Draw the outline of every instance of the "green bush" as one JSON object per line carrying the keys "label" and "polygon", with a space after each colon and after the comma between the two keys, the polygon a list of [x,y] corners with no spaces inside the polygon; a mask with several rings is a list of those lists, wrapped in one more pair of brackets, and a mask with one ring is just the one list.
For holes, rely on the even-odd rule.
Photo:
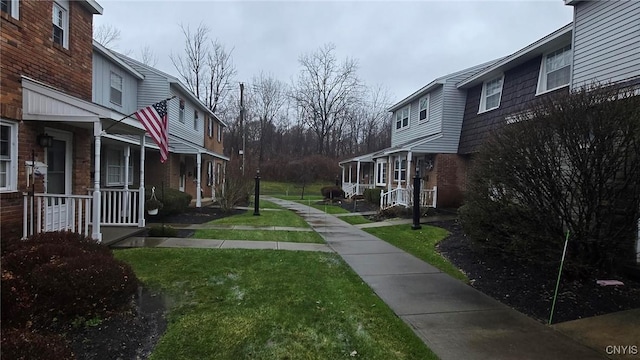
{"label": "green bush", "polygon": [[25,329],[6,329],[3,325],[1,338],[2,358],[5,359],[19,360],[38,359],[76,359],[69,344],[62,336],[50,334],[40,334],[31,332]]}
{"label": "green bush", "polygon": [[[162,209],[159,211],[159,215],[167,215],[180,214],[185,212],[191,203],[192,197],[191,195],[175,189],[165,187],[164,190],[156,188],[155,193],[156,197],[163,205]],[[151,188],[145,188],[145,201],[150,199],[152,191]]]}
{"label": "green bush", "polygon": [[38,234],[29,239],[16,243],[0,259],[2,270],[2,297],[1,320],[3,327],[22,327],[28,325],[34,329],[46,329],[55,323],[63,326],[77,317],[92,318],[98,316],[105,316],[130,304],[132,298],[138,286],[138,281],[130,266],[114,258],[109,249],[81,235],[68,232],[50,232]]}
{"label": "green bush", "polygon": [[326,199],[342,199],[346,196],[344,192],[340,187],[336,186],[329,186],[321,188],[321,192],[322,196]]}
{"label": "green bush", "polygon": [[150,227],[148,231],[148,236],[151,237],[176,237],[177,235],[177,229],[174,228],[170,226],[164,225],[164,230],[162,225],[158,225],[156,226]]}
{"label": "green bush", "polygon": [[366,201],[373,204],[378,205],[380,204],[381,190],[380,188],[374,188],[372,189],[365,189],[363,195]]}

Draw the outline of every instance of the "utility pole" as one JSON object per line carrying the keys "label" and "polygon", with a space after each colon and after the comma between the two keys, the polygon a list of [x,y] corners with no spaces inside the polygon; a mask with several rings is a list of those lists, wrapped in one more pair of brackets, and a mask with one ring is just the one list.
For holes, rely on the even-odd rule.
{"label": "utility pole", "polygon": [[246,135],[244,121],[244,109],[243,100],[244,84],[240,82],[240,119],[242,135],[242,148],[241,152],[242,158],[242,174],[244,177],[245,171],[245,155]]}

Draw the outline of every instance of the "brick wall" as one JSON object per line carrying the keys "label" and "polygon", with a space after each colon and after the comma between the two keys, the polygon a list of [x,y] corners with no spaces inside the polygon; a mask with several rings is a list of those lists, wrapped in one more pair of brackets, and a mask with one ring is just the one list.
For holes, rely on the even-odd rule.
{"label": "brick wall", "polygon": [[437,206],[440,208],[456,208],[462,205],[464,192],[466,185],[466,177],[467,163],[462,156],[455,154],[436,154],[435,160],[436,166],[434,167],[437,179]]}

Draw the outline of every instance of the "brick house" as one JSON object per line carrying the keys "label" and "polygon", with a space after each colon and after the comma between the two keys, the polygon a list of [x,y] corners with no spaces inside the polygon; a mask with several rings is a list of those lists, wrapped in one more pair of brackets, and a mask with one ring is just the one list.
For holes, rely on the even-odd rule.
{"label": "brick house", "polygon": [[[0,4],[1,39],[0,48],[1,56],[0,145],[0,236],[4,239],[16,238],[40,231],[67,229],[88,234],[100,242],[102,235],[100,176],[100,154],[103,131],[115,122],[110,111],[92,102],[92,28],[93,16],[102,13],[102,7],[94,0],[78,1],[28,1],[6,0]],[[141,135],[145,131],[137,121],[128,120],[121,123],[113,131]]]}

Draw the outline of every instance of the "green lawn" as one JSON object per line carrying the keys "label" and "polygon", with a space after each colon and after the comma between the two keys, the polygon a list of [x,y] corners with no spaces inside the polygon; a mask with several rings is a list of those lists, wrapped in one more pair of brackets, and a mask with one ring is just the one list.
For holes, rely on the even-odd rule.
{"label": "green lawn", "polygon": [[431,226],[422,225],[422,229],[418,230],[412,230],[410,225],[396,225],[374,228],[368,228],[362,229],[367,232],[400,248],[425,261],[446,273],[460,280],[467,282],[468,278],[457,268],[447,260],[440,255],[435,249],[435,245],[449,234],[445,229]]}
{"label": "green lawn", "polygon": [[239,230],[217,229],[200,229],[195,232],[192,238],[201,239],[213,239],[236,240],[270,241],[272,241],[306,243],[325,243],[321,236],[314,231],[296,231],[262,230]]}
{"label": "green lawn", "polygon": [[296,201],[301,201],[304,203],[310,201],[312,202],[317,201],[323,200],[323,196],[321,195],[309,195],[305,194],[304,199],[300,199],[300,195],[286,195],[278,194],[276,195],[271,195],[274,197],[285,200]]}
{"label": "green lawn", "polygon": [[372,221],[365,217],[361,215],[356,215],[352,216],[342,216],[338,218],[350,224],[355,225],[369,223],[373,222]]}
{"label": "green lawn", "polygon": [[[262,197],[259,202],[259,208],[262,209],[284,209],[283,207],[272,202],[267,200],[263,200]],[[252,209],[254,208],[255,204],[253,201],[253,197],[252,196],[252,201],[249,207]]]}
{"label": "green lawn", "polygon": [[308,228],[309,226],[302,218],[290,210],[274,211],[261,211],[259,216],[254,216],[252,209],[244,213],[223,218],[211,221],[209,224],[228,225],[238,225],[261,226],[277,226],[300,227]]}
{"label": "green lawn", "polygon": [[326,204],[317,204],[318,200],[295,200],[295,202],[315,208],[329,214],[341,214],[348,213],[350,212],[337,205]]}
{"label": "green lawn", "polygon": [[[295,183],[289,183],[269,181],[261,181],[261,195],[281,195],[297,197],[299,200],[302,193],[302,185]],[[320,190],[322,187],[335,185],[333,183],[327,182],[318,182],[320,183],[306,184],[304,189],[305,199],[309,196],[321,196]]]}
{"label": "green lawn", "polygon": [[160,290],[169,296],[168,327],[149,359],[332,359],[346,358],[377,359],[436,359],[435,355],[415,335],[336,254],[312,252],[296,252],[253,250],[168,249],[131,249],[115,251],[116,257],[131,264],[139,278],[150,288]]}

